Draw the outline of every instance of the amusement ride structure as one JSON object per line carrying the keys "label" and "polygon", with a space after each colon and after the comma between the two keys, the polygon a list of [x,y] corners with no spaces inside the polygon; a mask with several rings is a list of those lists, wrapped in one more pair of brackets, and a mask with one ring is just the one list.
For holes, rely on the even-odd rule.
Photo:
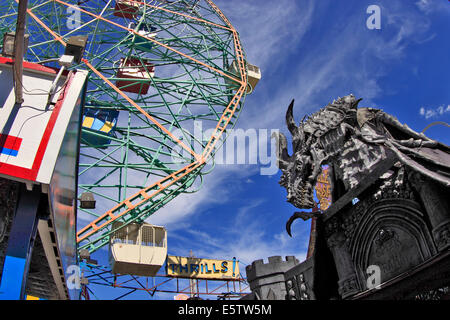
{"label": "amusement ride structure", "polygon": [[[17,21],[21,14],[18,2],[27,2],[24,59],[27,63],[57,70],[56,80],[49,91],[28,88],[23,84],[24,95],[45,95],[49,101],[65,90],[74,72],[81,70],[87,73],[86,81],[76,104],[83,111],[79,114],[77,195],[70,195],[61,190],[59,197],[75,200],[56,204],[51,201],[51,210],[64,210],[65,206],[77,205],[76,253],[86,272],[82,278],[82,297],[88,298],[90,289],[86,285],[90,282],[129,289],[130,293],[141,289],[154,294],[160,285],[176,278],[168,278],[160,283],[143,285],[137,276],[154,277],[164,262],[167,252],[166,228],[145,224],[145,220],[180,194],[196,192],[201,186],[203,177],[214,165],[214,154],[226,138],[227,130],[235,125],[243,106],[246,95],[252,92],[261,75],[258,68],[247,63],[238,33],[227,18],[211,0],[152,1],[96,0],[65,1],[57,0],[35,0],[23,1],[5,0],[0,3],[0,31],[6,36],[18,36]],[[90,255],[109,244],[113,261],[112,268],[95,265]],[[239,276],[220,284],[229,287],[221,297],[240,296],[244,289],[240,286],[243,278]],[[119,282],[121,276],[116,270],[139,270],[139,264],[155,265],[152,273],[129,273],[126,282]],[[220,294],[206,284],[206,291],[196,290],[197,294]],[[119,252],[125,244],[129,245],[125,255]],[[149,250],[147,261],[143,257],[143,248]],[[168,291],[184,293],[177,280],[177,290]],[[65,79],[57,90],[58,78]],[[193,293],[191,278],[188,292]],[[129,286],[131,279],[137,285]]]}

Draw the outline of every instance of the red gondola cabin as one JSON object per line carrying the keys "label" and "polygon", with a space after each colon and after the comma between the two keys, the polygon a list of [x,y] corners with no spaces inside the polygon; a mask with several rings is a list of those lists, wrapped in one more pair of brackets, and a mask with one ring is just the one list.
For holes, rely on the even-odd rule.
{"label": "red gondola cabin", "polygon": [[154,77],[155,68],[153,64],[144,59],[140,59],[136,57],[131,57],[127,58],[122,58],[120,62],[120,67],[117,73],[117,78],[121,78],[116,82],[116,86],[125,92],[140,94],[147,94],[150,84],[150,78]]}
{"label": "red gondola cabin", "polygon": [[123,18],[134,19],[137,14],[139,10],[139,5],[138,1],[128,0],[116,0],[114,15],[115,16]]}

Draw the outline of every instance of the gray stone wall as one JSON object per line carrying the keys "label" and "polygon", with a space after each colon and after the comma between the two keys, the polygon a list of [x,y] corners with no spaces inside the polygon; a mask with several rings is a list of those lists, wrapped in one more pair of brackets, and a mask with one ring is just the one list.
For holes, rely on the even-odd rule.
{"label": "gray stone wall", "polygon": [[297,265],[300,262],[293,256],[287,256],[285,261],[281,256],[268,257],[268,263],[264,263],[262,259],[254,261],[252,264],[246,267],[247,280],[250,286],[250,288],[256,299],[261,300],[285,300],[287,294],[285,282],[285,272]]}

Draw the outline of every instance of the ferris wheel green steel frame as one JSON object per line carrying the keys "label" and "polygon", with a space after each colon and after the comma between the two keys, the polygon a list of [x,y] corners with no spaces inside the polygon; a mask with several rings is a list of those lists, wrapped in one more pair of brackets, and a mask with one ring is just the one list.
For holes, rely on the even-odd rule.
{"label": "ferris wheel green steel frame", "polygon": [[[89,73],[84,99],[85,118],[83,122],[80,147],[78,193],[92,192],[97,200],[97,209],[78,208],[79,216],[92,220],[77,233],[78,250],[86,249],[91,253],[109,243],[109,236],[113,233],[112,222],[120,219],[123,227],[130,223],[143,221],[180,194],[196,191],[202,180],[206,165],[212,162],[216,150],[223,143],[228,129],[236,124],[248,89],[246,60],[237,31],[214,3],[209,0],[152,1],[96,0],[65,1],[55,0],[29,0],[27,14],[28,49],[25,57],[27,61],[58,67],[57,60],[64,54],[70,38],[76,36],[88,37],[82,60],[68,69],[87,69]],[[0,29],[2,33],[13,31],[17,15],[17,1],[7,0],[0,4]],[[101,119],[105,125],[101,130],[90,127],[84,123]],[[210,134],[195,134],[195,125],[198,120]],[[89,110],[99,116],[87,117]]]}

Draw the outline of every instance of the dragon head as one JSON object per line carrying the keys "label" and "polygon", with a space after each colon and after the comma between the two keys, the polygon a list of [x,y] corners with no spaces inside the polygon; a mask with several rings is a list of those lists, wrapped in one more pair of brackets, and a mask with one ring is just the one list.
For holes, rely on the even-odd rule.
{"label": "dragon head", "polygon": [[[291,203],[296,207],[302,209],[310,209],[315,206],[314,195],[314,188],[318,175],[320,174],[323,156],[322,151],[319,145],[319,137],[327,132],[330,128],[322,123],[318,123],[318,119],[314,115],[306,120],[303,118],[298,127],[293,117],[293,110],[294,100],[291,101],[286,113],[286,124],[292,136],[293,154],[289,155],[287,148],[287,139],[281,132],[275,135],[278,146],[277,154],[278,160],[278,167],[282,170],[282,175],[279,182],[287,191],[287,201]],[[357,99],[351,94],[342,98],[338,98],[327,106],[336,115],[335,119],[330,119],[329,122],[333,125],[344,119],[349,112],[356,111],[358,103],[362,99]]]}
{"label": "dragon head", "polygon": [[313,185],[314,181],[310,179],[311,174],[313,170],[313,161],[307,147],[311,143],[310,139],[305,142],[305,133],[303,129],[303,120],[297,128],[293,116],[293,111],[294,99],[288,107],[286,115],[286,121],[288,128],[292,135],[294,155],[289,155],[287,148],[287,139],[281,132],[274,136],[277,140],[278,150],[277,149],[278,165],[282,172],[282,175],[280,179],[279,184],[287,189],[287,201],[291,203],[298,208],[305,209],[314,207],[315,203],[313,197]]}

